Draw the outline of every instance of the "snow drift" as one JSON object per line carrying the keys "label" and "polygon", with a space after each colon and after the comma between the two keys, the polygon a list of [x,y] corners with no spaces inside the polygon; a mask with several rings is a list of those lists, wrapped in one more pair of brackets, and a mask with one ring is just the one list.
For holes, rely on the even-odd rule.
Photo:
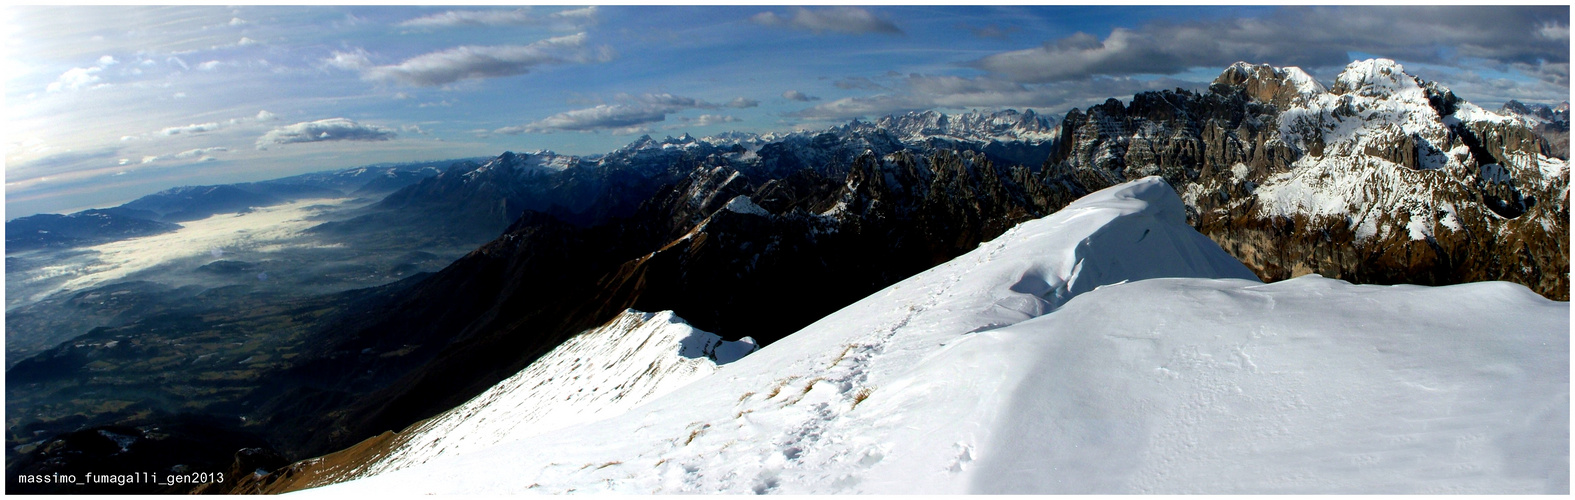
{"label": "snow drift", "polygon": [[[609,491],[643,493],[1231,493],[1568,492],[1568,304],[1548,301],[1515,284],[1487,283],[1437,288],[1357,286],[1313,275],[1268,285],[1184,223],[1182,203],[1169,186],[1153,176],[1097,192],[1044,219],[1024,223],[979,249],[877,293],[684,387],[612,418],[534,435],[369,478],[311,490],[306,493],[554,493]],[[581,389],[569,378],[592,370],[561,372],[559,392]]]}

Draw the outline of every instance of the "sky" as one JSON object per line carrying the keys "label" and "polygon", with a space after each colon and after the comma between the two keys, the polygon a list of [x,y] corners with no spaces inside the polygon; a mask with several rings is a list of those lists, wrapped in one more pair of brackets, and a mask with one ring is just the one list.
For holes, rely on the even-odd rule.
{"label": "sky", "polygon": [[1466,99],[1493,110],[1509,99],[1558,105],[1569,98],[1569,6],[1524,7],[1353,7],[1260,6],[1164,7],[723,6],[461,7],[383,6],[36,6],[0,8],[0,77],[4,77],[5,218],[107,207],[174,186],[244,182],[367,164],[464,158],[543,149],[570,154],[605,153],[647,134],[654,137],[811,129],[909,111],[1033,110],[1052,115],[1149,90],[1204,88],[1223,68],[1237,61],[1301,67],[1327,83],[1352,59],[1393,58],[1414,75],[1444,84]]}

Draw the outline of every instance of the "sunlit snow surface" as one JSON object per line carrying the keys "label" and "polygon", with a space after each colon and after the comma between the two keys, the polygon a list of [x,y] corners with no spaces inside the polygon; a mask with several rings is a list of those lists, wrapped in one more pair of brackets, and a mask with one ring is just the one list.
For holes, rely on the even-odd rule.
{"label": "sunlit snow surface", "polygon": [[591,492],[672,493],[1387,493],[1432,492],[1568,493],[1569,304],[1548,301],[1515,284],[1488,283],[1436,288],[1359,286],[1313,276],[1266,285],[1183,222],[1180,201],[1164,182],[1150,177],[1094,193],[1050,217],[1022,224],[979,249],[870,296],[712,374],[627,413],[362,480],[311,490],[307,494]]}
{"label": "sunlit snow surface", "polygon": [[440,457],[472,452],[489,446],[616,415],[715,372],[719,366],[736,360],[757,348],[752,338],[729,342],[716,335],[692,327],[671,312],[647,313],[629,310],[602,326],[572,338],[519,372],[465,403],[408,429],[391,451],[352,471],[334,471],[347,477],[359,477],[418,465]]}

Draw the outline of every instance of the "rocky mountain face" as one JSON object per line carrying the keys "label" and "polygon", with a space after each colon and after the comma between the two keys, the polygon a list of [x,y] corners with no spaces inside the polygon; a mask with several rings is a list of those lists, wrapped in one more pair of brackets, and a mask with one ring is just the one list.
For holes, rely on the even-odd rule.
{"label": "rocky mountain face", "polygon": [[1046,162],[1044,171],[1071,179],[1089,189],[1147,175],[1162,175],[1175,186],[1193,212],[1193,223],[1269,281],[1313,272],[1354,282],[1440,284],[1502,279],[1524,284],[1553,299],[1568,299],[1568,166],[1524,120],[1488,112],[1461,99],[1441,85],[1411,77],[1398,64],[1382,59],[1354,62],[1327,88],[1298,69],[1238,64],[1226,70],[1206,92],[1168,91],[1137,94],[1128,106],[1116,101],[1067,114],[1057,151]]}
{"label": "rocky mountain face", "polygon": [[1505,103],[1498,112],[1503,115],[1514,116],[1532,124],[1532,130],[1549,142],[1553,155],[1565,160],[1569,160],[1569,102],[1565,101],[1555,107],[1544,104],[1527,104],[1512,100]]}

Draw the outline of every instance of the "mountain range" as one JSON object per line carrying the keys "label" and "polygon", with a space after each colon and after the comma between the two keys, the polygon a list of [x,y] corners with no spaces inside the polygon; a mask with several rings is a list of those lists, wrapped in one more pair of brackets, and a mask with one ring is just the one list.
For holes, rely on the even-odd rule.
{"label": "mountain range", "polygon": [[[201,433],[245,446],[245,454],[208,453],[199,459],[248,477],[225,491],[282,491],[416,465],[437,455],[410,451],[437,439],[416,429],[452,429],[470,415],[492,414],[524,383],[550,384],[570,402],[525,414],[635,419],[626,409],[672,391],[707,392],[686,376],[607,379],[590,388],[562,380],[579,361],[630,336],[669,339],[652,347],[685,352],[682,373],[750,366],[759,390],[720,391],[690,403],[706,413],[732,408],[710,400],[738,397],[739,411],[779,408],[781,438],[828,436],[815,420],[782,408],[854,410],[880,390],[833,360],[825,371],[765,369],[840,351],[848,360],[875,360],[897,336],[856,342],[845,336],[880,331],[878,317],[895,320],[894,333],[920,316],[951,325],[898,342],[913,347],[889,366],[911,365],[927,347],[1043,317],[1102,284],[1146,290],[1121,301],[1149,301],[1169,293],[1242,295],[1246,283],[1321,273],[1280,286],[1286,299],[1307,300],[1324,289],[1369,291],[1336,281],[1439,285],[1492,280],[1513,281],[1553,300],[1568,300],[1568,153],[1549,138],[1557,112],[1488,112],[1386,60],[1355,61],[1328,87],[1295,68],[1240,64],[1227,68],[1207,91],[1152,91],[1051,119],[1030,111],[962,114],[910,113],[813,131],[638,140],[608,154],[580,157],[540,151],[458,163],[421,175],[350,216],[316,225],[312,233],[339,241],[387,241],[412,233],[455,242],[495,238],[440,270],[373,288],[276,302],[277,307],[195,311],[98,330],[27,359],[8,371],[8,408],[14,411],[64,393],[92,404],[92,393],[133,385],[156,395],[163,407],[89,411],[81,417],[8,421],[8,472],[45,472],[90,462],[107,468],[198,463],[195,457],[151,452],[168,425],[202,416]],[[849,473],[887,486],[859,486],[834,477],[782,476],[804,452],[825,463],[852,461],[895,470],[915,463],[896,452],[785,446],[744,458],[750,477],[656,488],[639,478],[614,490],[777,492],[775,484],[825,484],[823,491],[908,491],[895,476]],[[1070,256],[1034,265],[1033,279],[981,278],[961,297],[940,292],[882,303],[904,280],[939,266],[986,265],[999,256],[983,249]],[[173,361],[145,371],[189,386],[97,377],[107,359],[132,360],[142,356]],[[1453,298],[1512,301],[1511,311],[1544,311],[1546,300],[1480,285]],[[970,471],[935,491],[1050,491],[1028,478],[992,490]],[[147,348],[184,330],[202,332],[213,346],[244,339],[245,349]],[[1071,224],[1065,206],[1096,191],[1088,210],[1116,226],[1077,223],[1075,232],[1023,229]],[[985,458],[979,439],[949,443],[915,438],[917,447],[951,446],[958,472]],[[1140,241],[1077,249],[1034,242],[1108,234]],[[572,395],[638,381],[652,390],[609,400]],[[732,363],[713,344],[744,339],[766,348]],[[1166,276],[1235,279],[1234,284],[1149,285],[1135,280]],[[738,435],[708,430],[722,424],[708,415],[687,432],[691,441]],[[129,447],[93,448],[97,429],[137,438]],[[664,470],[683,476],[700,456],[673,456]],[[932,271],[925,280],[967,281],[968,271]],[[1384,299],[1401,308],[1423,299],[1398,291]],[[582,481],[539,481],[551,491],[567,491]],[[545,429],[535,419],[486,428]],[[1028,450],[1023,457],[1058,463],[1054,452]],[[194,362],[246,364],[245,374]],[[604,370],[647,354],[602,360]],[[1141,491],[1093,486],[1054,491]],[[476,434],[473,443],[495,444],[503,438]],[[1219,308],[1247,307],[1242,300],[1224,300]]]}

